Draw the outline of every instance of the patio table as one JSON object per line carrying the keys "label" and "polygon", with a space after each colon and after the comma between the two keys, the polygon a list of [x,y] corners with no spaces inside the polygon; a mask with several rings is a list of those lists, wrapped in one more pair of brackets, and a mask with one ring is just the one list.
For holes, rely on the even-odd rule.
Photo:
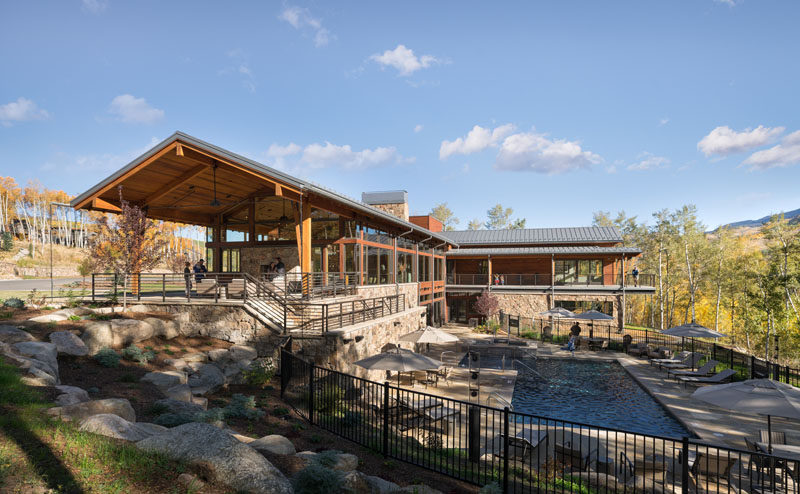
{"label": "patio table", "polygon": [[[773,454],[790,460],[800,461],[800,445],[773,444],[772,446]],[[758,448],[764,452],[768,452],[768,443],[762,442],[757,443]]]}

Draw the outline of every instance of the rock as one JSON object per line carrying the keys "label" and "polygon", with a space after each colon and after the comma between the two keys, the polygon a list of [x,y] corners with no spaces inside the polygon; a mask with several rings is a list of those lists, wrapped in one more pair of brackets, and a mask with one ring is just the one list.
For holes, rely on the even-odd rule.
{"label": "rock", "polygon": [[148,322],[131,319],[115,319],[110,321],[114,348],[121,348],[153,337],[154,329]]}
{"label": "rock", "polygon": [[190,376],[187,382],[192,389],[192,393],[196,395],[203,395],[215,391],[225,384],[225,378],[221,370],[213,364],[204,364],[198,369],[196,373]]}
{"label": "rock", "polygon": [[253,361],[236,361],[238,362],[233,362],[227,365],[223,368],[223,373],[228,384],[245,384],[245,380],[242,373],[250,369]]}
{"label": "rock", "polygon": [[249,443],[250,446],[260,452],[265,452],[282,455],[291,455],[296,453],[296,449],[291,441],[285,437],[280,435],[268,435]]}
{"label": "rock", "polygon": [[178,385],[187,383],[187,377],[185,373],[177,371],[159,371],[155,372],[150,372],[144,375],[139,381],[150,382],[163,391]]}
{"label": "rock", "polygon": [[151,424],[138,424],[130,422],[114,414],[100,414],[93,415],[82,420],[79,427],[81,430],[105,436],[134,442],[139,441],[151,436],[165,432],[167,428]]}
{"label": "rock", "polygon": [[243,345],[232,345],[228,350],[231,356],[231,360],[235,361],[239,361],[244,360],[251,361],[257,358],[258,354],[255,348],[249,346]]}
{"label": "rock", "polygon": [[184,473],[178,476],[177,481],[187,492],[196,492],[201,491],[205,487],[205,483],[196,476],[188,473]]}
{"label": "rock", "polygon": [[37,367],[51,375],[58,381],[59,374],[58,370],[57,351],[56,345],[49,343],[32,341],[22,342],[13,344],[12,348],[21,355],[28,357],[41,363],[43,365]]}
{"label": "rock", "polygon": [[134,305],[128,308],[128,312],[139,313],[145,313],[149,312],[149,309],[145,306],[140,304],[138,305]]}
{"label": "rock", "polygon": [[58,380],[55,377],[39,368],[32,366],[27,369],[29,375],[21,377],[21,381],[26,385],[43,387],[48,386],[54,386],[58,384]]}
{"label": "rock", "polygon": [[54,312],[53,313],[47,314],[42,315],[28,319],[29,322],[38,323],[44,323],[65,321],[68,320],[68,316],[62,313]]}
{"label": "rock", "polygon": [[331,467],[335,470],[346,472],[352,471],[357,469],[359,462],[359,458],[355,455],[346,453],[342,453],[337,456],[337,462]]}
{"label": "rock", "polygon": [[188,367],[186,362],[181,359],[174,359],[170,358],[164,360],[164,364],[172,367],[182,372],[187,372]]}
{"label": "rock", "polygon": [[198,371],[205,363],[201,362],[188,362],[186,366],[188,370],[185,372],[190,373],[194,373]]}
{"label": "rock", "polygon": [[226,349],[215,349],[208,351],[207,355],[209,360],[216,363],[221,364],[225,364],[230,361],[230,352]]}
{"label": "rock", "polygon": [[84,307],[76,307],[72,308],[66,308],[57,312],[64,314],[68,316],[84,316],[94,313],[91,309]]}
{"label": "rock", "polygon": [[312,451],[303,451],[295,454],[296,457],[304,461],[306,465],[315,459],[317,453]]}
{"label": "rock", "polygon": [[225,432],[209,424],[197,423],[190,423],[173,428],[162,434],[150,437],[136,443],[139,448],[146,451],[161,452],[177,460],[189,463],[201,463],[211,470],[216,480],[234,489],[259,494],[289,494],[293,492],[292,486],[283,474],[261,455],[253,449],[237,440]]}
{"label": "rock", "polygon": [[186,384],[178,384],[164,391],[164,394],[167,398],[179,401],[191,402],[193,397],[191,388]]}
{"label": "rock", "polygon": [[110,348],[113,344],[113,338],[111,330],[111,324],[106,321],[98,321],[90,323],[86,326],[81,338],[87,348],[90,355],[94,355],[101,349],[106,347]]}
{"label": "rock", "polygon": [[153,327],[153,337],[161,337],[168,340],[172,339],[178,336],[179,334],[177,327],[174,321],[166,320],[154,317],[149,317],[142,320]]}
{"label": "rock", "polygon": [[127,399],[111,398],[109,399],[93,400],[76,404],[59,407],[49,408],[46,413],[52,416],[68,420],[80,421],[93,415],[104,414],[114,414],[130,422],[135,422],[136,418],[134,410]]}
{"label": "rock", "polygon": [[58,395],[55,401],[58,405],[63,406],[71,405],[88,401],[90,399],[87,391],[75,386],[60,385],[54,387],[63,394]]}
{"label": "rock", "polygon": [[173,413],[173,414],[186,416],[193,415],[204,410],[200,405],[188,402],[167,398],[165,399],[157,400],[154,404],[154,406],[164,408],[166,413]]}
{"label": "rock", "polygon": [[208,356],[204,353],[195,353],[187,354],[181,357],[182,360],[188,363],[197,362],[203,362],[203,363],[208,361]]}
{"label": "rock", "polygon": [[35,341],[35,337],[29,333],[16,327],[4,325],[5,326],[0,326],[0,342],[6,343],[10,345],[21,342]]}
{"label": "rock", "polygon": [[88,355],[88,349],[84,342],[76,335],[68,331],[61,331],[57,332],[49,333],[49,338],[52,343],[56,345],[58,353],[75,356],[83,356]]}
{"label": "rock", "polygon": [[203,410],[206,410],[208,405],[208,399],[204,397],[194,396],[193,395],[191,402],[196,405],[200,406]]}
{"label": "rock", "polygon": [[392,482],[387,481],[378,477],[366,475],[357,471],[351,471],[344,476],[344,486],[350,493],[357,494],[389,494],[399,491],[399,486]]}

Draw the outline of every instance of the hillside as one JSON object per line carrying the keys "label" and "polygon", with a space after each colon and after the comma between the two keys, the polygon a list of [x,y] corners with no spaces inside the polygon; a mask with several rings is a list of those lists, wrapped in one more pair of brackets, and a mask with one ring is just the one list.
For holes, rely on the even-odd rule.
{"label": "hillside", "polygon": [[[761,218],[752,220],[744,220],[720,226],[720,228],[725,227],[733,229],[752,227],[759,227],[769,221],[772,215],[768,215]],[[792,223],[800,222],[800,209],[796,209],[794,210],[783,213],[786,219],[787,219]]]}

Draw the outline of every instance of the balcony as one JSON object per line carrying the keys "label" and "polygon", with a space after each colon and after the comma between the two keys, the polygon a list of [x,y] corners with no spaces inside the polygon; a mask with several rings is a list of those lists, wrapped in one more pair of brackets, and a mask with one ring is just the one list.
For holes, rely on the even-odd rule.
{"label": "balcony", "polygon": [[[455,274],[449,273],[447,277],[447,287],[481,287],[490,286],[494,289],[511,288],[517,287],[528,288],[596,289],[603,290],[618,290],[622,289],[621,274],[607,274],[596,276],[570,275],[556,275],[554,284],[551,273],[526,274],[512,274],[500,273],[494,274],[490,277],[486,274]],[[625,279],[625,290],[654,292],[655,280],[655,275],[640,273],[637,278],[628,273]]]}

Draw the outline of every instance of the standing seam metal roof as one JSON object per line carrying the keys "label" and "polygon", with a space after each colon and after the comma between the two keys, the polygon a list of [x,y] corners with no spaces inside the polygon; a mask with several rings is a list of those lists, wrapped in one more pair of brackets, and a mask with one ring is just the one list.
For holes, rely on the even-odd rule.
{"label": "standing seam metal roof", "polygon": [[640,254],[641,250],[634,247],[613,247],[591,246],[558,246],[556,247],[509,247],[461,248],[450,250],[445,255],[449,257],[474,256],[483,256],[487,255],[498,256],[531,255],[572,254]]}
{"label": "standing seam metal roof", "polygon": [[525,229],[448,231],[442,232],[442,234],[460,245],[483,245],[534,244],[581,243],[610,242],[623,242],[622,236],[616,227],[593,227],[547,228]]}

